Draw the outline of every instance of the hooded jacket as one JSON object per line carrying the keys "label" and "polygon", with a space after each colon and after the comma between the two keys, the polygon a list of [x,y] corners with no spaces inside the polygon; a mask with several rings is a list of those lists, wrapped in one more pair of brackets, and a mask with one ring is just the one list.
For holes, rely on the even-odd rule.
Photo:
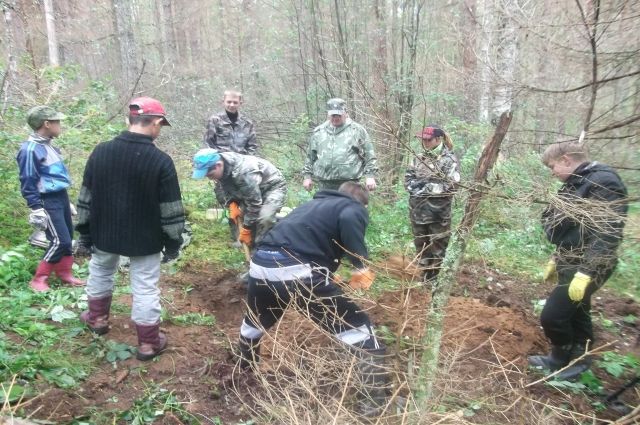
{"label": "hooded jacket", "polygon": [[627,190],[617,173],[609,166],[595,162],[585,162],[577,167],[558,192],[557,197],[543,213],[542,224],[548,240],[556,246],[556,259],[565,263],[578,265],[579,271],[591,276],[602,267],[609,267],[616,262],[616,251],[622,239],[628,207]]}
{"label": "hooded jacket", "polygon": [[359,202],[347,194],[333,190],[323,190],[317,192],[312,200],[297,207],[266,234],[258,245],[258,249],[275,250],[282,250],[291,254],[301,261],[305,262],[309,261],[315,266],[327,267],[333,273],[340,264],[341,258],[346,255],[356,268],[364,268],[362,258],[367,258],[368,254],[364,239],[368,221],[368,214],[366,208]]}

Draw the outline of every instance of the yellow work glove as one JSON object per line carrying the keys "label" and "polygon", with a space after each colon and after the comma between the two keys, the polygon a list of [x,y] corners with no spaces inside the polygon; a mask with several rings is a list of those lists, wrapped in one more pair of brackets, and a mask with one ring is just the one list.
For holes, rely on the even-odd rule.
{"label": "yellow work glove", "polygon": [[242,215],[242,212],[238,205],[238,203],[234,201],[234,202],[229,203],[229,219],[237,225],[238,225],[239,219]]}
{"label": "yellow work glove", "polygon": [[587,275],[580,272],[576,272],[572,280],[569,285],[568,292],[569,297],[572,301],[577,302],[582,301],[585,295],[585,291],[587,287],[591,281],[591,277]]}
{"label": "yellow work glove", "polygon": [[243,226],[240,231],[238,240],[242,243],[250,247],[251,247],[252,243],[252,234],[251,230]]}
{"label": "yellow work glove", "polygon": [[348,284],[354,289],[369,289],[373,282],[375,278],[375,273],[368,268],[363,269],[354,271]]}
{"label": "yellow work glove", "polygon": [[556,268],[556,263],[554,259],[550,259],[546,265],[543,274],[543,282],[557,284],[558,282],[558,274]]}

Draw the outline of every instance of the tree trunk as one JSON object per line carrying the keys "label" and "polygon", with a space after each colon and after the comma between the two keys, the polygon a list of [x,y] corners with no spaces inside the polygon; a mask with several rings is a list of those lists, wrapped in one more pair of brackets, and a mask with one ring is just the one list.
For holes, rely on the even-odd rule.
{"label": "tree trunk", "polygon": [[12,93],[12,84],[17,72],[17,62],[15,54],[14,36],[13,29],[13,15],[14,1],[5,1],[0,4],[2,8],[5,26],[5,39],[7,55],[7,65],[2,77],[2,83],[0,87],[0,95],[2,99],[1,113],[3,116],[8,105],[8,101]]}
{"label": "tree trunk", "polygon": [[351,101],[351,107],[349,111],[350,117],[355,120],[356,118],[356,111],[353,101],[355,97],[354,88],[352,63],[352,59],[349,53],[347,44],[349,39],[347,32],[346,16],[341,15],[341,10],[346,10],[344,4],[339,3],[338,0],[334,0],[334,6],[333,10],[335,14],[335,18],[337,34],[337,40],[338,50],[342,64],[341,69],[341,74],[343,74],[343,79],[346,83],[347,88],[346,95],[341,94],[341,97],[345,97]]}
{"label": "tree trunk", "polygon": [[132,86],[138,74],[137,51],[133,28],[133,13],[130,0],[112,0],[113,13],[120,54],[120,58],[122,82],[122,89],[127,90]]}
{"label": "tree trunk", "polygon": [[59,49],[56,30],[55,23],[55,14],[53,4],[53,0],[43,0],[44,7],[46,26],[49,57],[49,65],[55,67],[60,66],[59,53]]}
{"label": "tree trunk", "polygon": [[414,102],[415,69],[416,65],[417,47],[421,21],[421,13],[424,5],[424,1],[409,0],[404,3],[402,28],[400,34],[401,55],[398,65],[399,69],[397,83],[400,87],[398,98],[398,120],[399,124],[396,144],[393,151],[392,183],[397,182],[401,172],[405,149],[409,144],[411,136],[412,117]]}
{"label": "tree trunk", "polygon": [[504,112],[500,118],[492,139],[483,150],[474,174],[473,184],[478,188],[470,194],[466,204],[464,214],[460,224],[453,234],[443,263],[442,270],[432,290],[432,297],[426,319],[424,335],[420,345],[425,348],[421,357],[416,388],[416,401],[419,407],[419,412],[424,412],[429,406],[433,390],[433,385],[437,376],[439,356],[442,338],[445,310],[451,290],[455,283],[457,271],[463,259],[468,239],[479,213],[479,206],[484,194],[482,188],[490,171],[497,160],[500,150],[500,146],[508,130],[511,120],[511,112]]}
{"label": "tree trunk", "polygon": [[376,25],[373,31],[373,39],[375,43],[373,62],[373,92],[377,99],[381,104],[382,114],[385,120],[389,120],[388,98],[389,94],[389,88],[386,80],[389,71],[388,67],[387,48],[387,25],[385,11],[385,4],[387,3],[382,0],[376,0],[374,8]]}
{"label": "tree trunk", "polygon": [[481,122],[488,122],[490,117],[489,111],[491,91],[491,73],[492,53],[493,37],[492,33],[494,17],[494,8],[493,6],[494,0],[478,0],[477,9],[480,14],[480,23],[481,33],[478,39],[480,44],[479,51],[480,72],[479,91],[478,120]]}
{"label": "tree trunk", "polygon": [[478,29],[476,11],[476,0],[463,0],[460,6],[462,9],[461,14],[462,47],[463,85],[464,89],[463,94],[464,98],[463,105],[463,117],[470,122],[474,121],[478,115],[477,90],[478,84],[474,77],[477,72],[477,59],[474,47],[475,41],[478,37]]}
{"label": "tree trunk", "polygon": [[513,98],[513,83],[516,66],[518,48],[516,28],[515,15],[519,10],[517,0],[503,0],[501,9],[496,11],[496,17],[498,20],[498,34],[496,58],[496,77],[495,91],[492,98],[491,115],[490,117],[493,124],[503,113],[511,110]]}

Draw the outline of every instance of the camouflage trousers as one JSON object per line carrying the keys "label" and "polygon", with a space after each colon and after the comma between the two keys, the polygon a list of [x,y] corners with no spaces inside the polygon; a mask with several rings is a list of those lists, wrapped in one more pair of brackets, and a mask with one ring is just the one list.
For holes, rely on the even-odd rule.
{"label": "camouflage trousers", "polygon": [[423,280],[428,281],[434,279],[440,271],[441,267],[451,235],[450,229],[451,225],[449,220],[443,222],[425,223],[427,224],[411,222],[414,239],[414,243],[419,260],[418,263],[423,272]]}
{"label": "camouflage trousers", "polygon": [[275,224],[277,220],[276,215],[284,205],[286,199],[287,189],[285,184],[282,184],[271,189],[270,191],[263,195],[263,202],[255,228],[254,239],[254,245],[259,242],[262,238]]}
{"label": "camouflage trousers", "polygon": [[[221,208],[226,208],[226,200],[225,196],[224,191],[220,182],[216,181],[214,183],[214,194],[217,201]],[[239,234],[239,230],[237,225],[230,219],[228,222],[230,229],[230,237],[232,241],[237,241]]]}

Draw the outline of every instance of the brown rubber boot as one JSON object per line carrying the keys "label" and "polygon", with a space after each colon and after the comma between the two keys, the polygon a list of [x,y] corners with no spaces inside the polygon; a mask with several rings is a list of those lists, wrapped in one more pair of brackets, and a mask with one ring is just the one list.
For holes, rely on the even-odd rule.
{"label": "brown rubber boot", "polygon": [[80,320],[85,323],[92,332],[98,335],[105,335],[109,330],[109,318],[110,308],[112,300],[112,295],[101,298],[88,297],[88,305],[89,309],[80,315]]}
{"label": "brown rubber boot", "polygon": [[147,361],[152,359],[161,353],[167,347],[167,338],[165,334],[160,331],[160,324],[158,323],[154,325],[143,325],[135,323],[138,339],[138,348],[136,358],[142,361]]}
{"label": "brown rubber boot", "polygon": [[49,290],[50,288],[47,281],[54,268],[54,264],[47,262],[43,260],[39,264],[33,277],[30,283],[30,287],[37,292],[43,292]]}
{"label": "brown rubber boot", "polygon": [[72,268],[74,261],[73,256],[63,256],[61,260],[58,263],[54,264],[54,270],[59,279],[68,284],[72,286],[82,286],[86,285],[86,282],[74,277],[72,273]]}

